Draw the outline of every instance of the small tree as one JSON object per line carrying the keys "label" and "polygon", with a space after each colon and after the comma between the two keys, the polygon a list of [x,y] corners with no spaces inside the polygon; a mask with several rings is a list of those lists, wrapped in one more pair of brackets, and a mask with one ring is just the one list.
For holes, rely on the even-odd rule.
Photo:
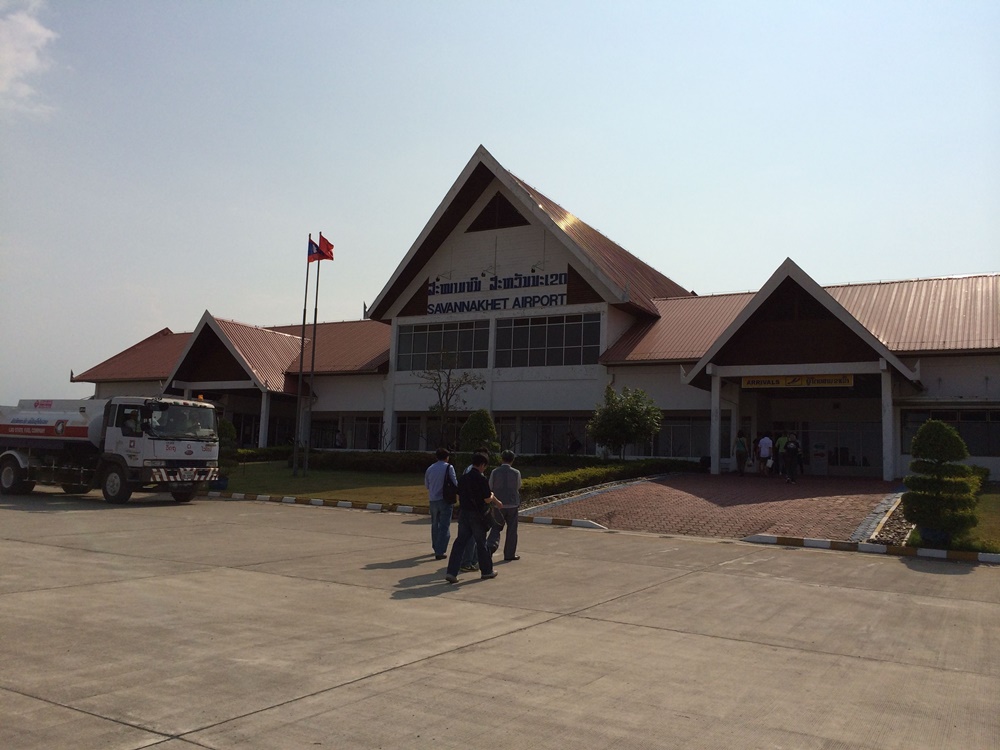
{"label": "small tree", "polygon": [[955,428],[939,420],[928,420],[918,430],[912,441],[911,452],[914,458],[910,465],[911,474],[903,478],[907,490],[902,497],[904,517],[910,522],[916,524],[924,542],[948,547],[953,540],[962,539],[977,523],[975,509],[980,480],[971,467],[955,463],[968,457],[967,447]]}
{"label": "small tree", "polygon": [[597,406],[587,426],[587,434],[597,442],[606,446],[613,452],[624,458],[625,445],[648,441],[660,430],[662,419],[662,411],[643,390],[624,388],[619,396],[610,385],[605,388],[604,404]]}
{"label": "small tree", "polygon": [[455,359],[454,355],[441,353],[437,358],[440,364],[438,368],[415,372],[416,377],[422,381],[419,387],[433,391],[437,401],[429,407],[429,411],[441,419],[441,439],[443,443],[449,443],[451,421],[453,413],[462,409],[466,403],[464,394],[467,389],[482,390],[485,386],[485,379],[476,373],[465,371],[459,371],[454,367]]}
{"label": "small tree", "polygon": [[235,471],[239,464],[236,442],[237,432],[234,424],[226,418],[219,418],[218,423],[219,449],[219,473],[220,479],[227,479]]}
{"label": "small tree", "polygon": [[460,447],[461,451],[475,452],[483,448],[487,450],[491,463],[495,463],[496,458],[500,450],[495,424],[488,410],[482,409],[473,412],[462,427],[460,433]]}

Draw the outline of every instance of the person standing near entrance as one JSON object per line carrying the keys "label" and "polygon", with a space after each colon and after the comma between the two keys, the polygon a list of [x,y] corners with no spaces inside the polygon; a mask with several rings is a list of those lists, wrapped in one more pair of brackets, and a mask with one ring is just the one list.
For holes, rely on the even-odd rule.
{"label": "person standing near entrance", "polygon": [[790,433],[784,445],[783,460],[783,465],[785,472],[786,483],[796,483],[795,479],[798,468],[799,460],[799,456],[801,452],[799,444],[794,433]]}
{"label": "person standing near entrance", "polygon": [[735,456],[738,472],[740,476],[744,476],[745,468],[749,453],[749,446],[744,432],[739,429],[733,448],[733,452]]}
{"label": "person standing near entrance", "polygon": [[771,468],[768,464],[770,461],[773,466],[773,457],[772,453],[773,443],[767,433],[763,433],[758,442],[758,471],[760,475],[767,476],[770,472]]}
{"label": "person standing near entrance", "polygon": [[457,486],[457,481],[454,468],[448,461],[450,454],[446,448],[439,448],[436,452],[437,461],[428,468],[425,473],[425,486],[428,491],[429,504],[431,523],[431,534],[432,546],[436,560],[446,559],[450,535],[450,528],[454,506],[444,499],[444,485],[446,475]]}
{"label": "person standing near entrance", "polygon": [[[489,484],[493,492],[502,502],[502,513],[506,530],[504,549],[504,561],[520,560],[520,556],[516,554],[518,535],[518,516],[520,501],[521,476],[519,471],[511,467],[516,455],[510,450],[504,450],[501,455],[502,464],[490,473]],[[492,554],[498,549],[501,529],[494,526],[490,531],[487,540],[487,546]]]}
{"label": "person standing near entrance", "polygon": [[788,439],[788,435],[784,432],[781,432],[774,445],[774,461],[776,472],[772,471],[772,473],[777,473],[783,476],[786,474],[783,463],[784,457],[784,449]]}
{"label": "person standing near entrance", "polygon": [[473,469],[462,476],[459,481],[458,490],[460,505],[458,533],[451,549],[445,578],[448,583],[457,583],[461,561],[469,538],[474,539],[478,558],[481,579],[491,579],[496,577],[497,573],[493,568],[492,557],[486,545],[487,521],[484,515],[489,503],[502,508],[502,502],[493,494],[488,482],[483,473],[488,463],[486,455],[476,454],[473,459]]}

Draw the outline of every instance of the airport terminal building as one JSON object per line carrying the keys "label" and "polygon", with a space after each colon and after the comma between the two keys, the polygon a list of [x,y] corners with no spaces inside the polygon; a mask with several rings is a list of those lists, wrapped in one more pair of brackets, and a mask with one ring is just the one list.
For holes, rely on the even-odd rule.
{"label": "airport terminal building", "polygon": [[[304,384],[313,447],[432,451],[441,441],[441,427],[429,409],[438,399],[421,374],[449,367],[479,374],[485,387],[465,390],[463,413],[484,407],[494,416],[503,445],[521,453],[599,452],[584,428],[607,385],[643,389],[663,411],[661,430],[649,444],[631,446],[628,454],[710,459],[713,473],[732,470],[731,448],[738,429],[748,434],[795,432],[803,444],[806,473],[894,478],[907,473],[909,441],[920,424],[932,417],[954,425],[967,443],[974,462],[1000,474],[1000,274],[822,286],[789,258],[779,264],[760,291],[698,296],[634,256],[505,169],[480,146],[361,320],[320,324],[315,332],[316,364],[313,382]],[[215,317],[207,311],[191,333],[161,331],[73,378],[95,384],[95,396],[168,393],[202,396],[223,402],[243,445],[287,444],[295,434],[302,327],[261,327]],[[313,344],[308,328],[307,365]]]}

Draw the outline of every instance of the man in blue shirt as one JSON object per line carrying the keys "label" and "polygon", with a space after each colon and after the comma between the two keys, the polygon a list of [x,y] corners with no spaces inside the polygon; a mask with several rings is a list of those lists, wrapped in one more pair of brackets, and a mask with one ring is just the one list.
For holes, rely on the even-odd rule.
{"label": "man in blue shirt", "polygon": [[450,538],[450,527],[452,519],[453,505],[446,501],[443,494],[445,477],[449,476],[452,482],[458,484],[454,468],[448,461],[450,454],[445,448],[439,448],[436,453],[437,461],[428,467],[425,473],[425,486],[428,492],[431,526],[431,534],[432,546],[436,560],[442,560],[446,558],[448,545]]}

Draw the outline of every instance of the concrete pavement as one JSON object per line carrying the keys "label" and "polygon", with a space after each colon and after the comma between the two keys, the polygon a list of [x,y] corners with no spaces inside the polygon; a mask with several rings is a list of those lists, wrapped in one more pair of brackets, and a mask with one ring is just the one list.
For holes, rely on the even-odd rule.
{"label": "concrete pavement", "polygon": [[260,748],[652,748],[992,748],[1000,744],[1000,569],[994,566],[747,544],[738,541],[525,524],[521,529],[521,561],[497,565],[501,576],[489,582],[465,574],[457,587],[443,583],[444,565],[431,556],[426,516],[249,501],[198,500],[188,506],[154,498],[121,506],[51,494],[0,498],[0,747],[13,749]]}

